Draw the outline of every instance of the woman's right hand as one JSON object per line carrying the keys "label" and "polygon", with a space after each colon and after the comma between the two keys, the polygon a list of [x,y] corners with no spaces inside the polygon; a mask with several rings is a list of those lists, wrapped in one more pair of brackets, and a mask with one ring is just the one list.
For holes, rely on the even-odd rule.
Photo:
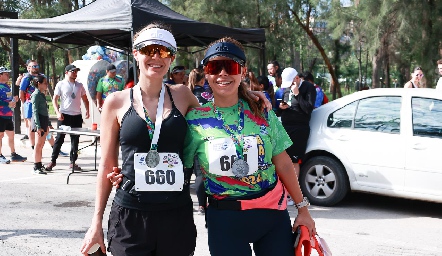
{"label": "woman's right hand", "polygon": [[104,239],[103,230],[100,222],[95,224],[93,223],[85,235],[81,248],[80,248],[82,255],[87,256],[89,255],[88,252],[93,245],[98,244],[100,245],[100,248],[103,253],[107,252],[106,251],[106,247],[104,243]]}
{"label": "woman's right hand", "polygon": [[117,167],[113,167],[113,171],[107,174],[107,177],[115,188],[119,188],[119,184],[122,182],[123,174],[121,174],[121,169]]}

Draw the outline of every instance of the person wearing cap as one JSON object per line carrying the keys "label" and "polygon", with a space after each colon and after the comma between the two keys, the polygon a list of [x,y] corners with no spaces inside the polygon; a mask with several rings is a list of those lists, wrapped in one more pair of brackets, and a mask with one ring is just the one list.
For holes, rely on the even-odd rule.
{"label": "person wearing cap", "polygon": [[[293,166],[285,150],[293,143],[272,110],[262,111],[259,104],[251,99],[242,80],[245,75],[246,58],[242,45],[232,38],[225,37],[210,44],[202,61],[208,82],[213,92],[214,100],[200,107],[190,110],[186,117],[189,129],[186,135],[184,154],[184,166],[190,168],[194,163],[194,155],[198,158],[204,178],[205,189],[209,197],[209,203],[206,214],[209,247],[211,256],[235,256],[252,255],[250,244],[251,242],[256,255],[264,255],[293,256],[293,248],[292,231],[299,225],[306,225],[312,237],[316,232],[314,222],[308,211],[308,200],[302,195]],[[299,213],[292,226],[287,208],[286,199],[287,192],[294,198]]]}
{"label": "person wearing cap", "polygon": [[[52,103],[57,116],[57,127],[60,127],[61,125],[68,126],[72,128],[81,128],[83,121],[81,110],[81,101],[83,101],[86,110],[85,117],[87,120],[89,117],[89,102],[83,84],[76,82],[77,72],[81,70],[74,65],[70,64],[65,67],[65,79],[58,82],[55,88]],[[62,133],[57,133],[51,157],[51,162],[46,165],[46,171],[52,171],[56,165],[56,161],[58,157],[66,135]],[[70,161],[70,169],[77,170],[82,170],[78,165],[74,164],[78,157],[79,135],[70,135],[71,140]],[[60,99],[60,107],[58,102]]]}
{"label": "person wearing cap", "polygon": [[[27,160],[27,158],[21,156],[15,152],[14,131],[14,124],[12,119],[13,115],[13,108],[15,108],[18,97],[12,95],[11,87],[7,84],[9,80],[11,70],[8,69],[2,66],[0,69],[0,164],[9,164],[11,161],[16,162],[22,162]],[[2,140],[6,132],[7,136],[11,154],[11,160],[7,159],[2,153]]]}
{"label": "person wearing cap", "polygon": [[105,99],[108,95],[114,92],[123,90],[125,85],[125,83],[123,77],[119,75],[117,75],[117,71],[115,65],[111,64],[109,64],[106,69],[106,76],[102,77],[98,82],[96,89],[97,95],[96,93],[97,105],[98,109],[101,113],[102,107]]}
{"label": "person wearing cap", "polygon": [[315,106],[316,94],[316,89],[313,84],[307,81],[303,80],[296,70],[296,69],[290,67],[284,69],[281,76],[282,80],[281,88],[284,88],[283,99],[279,106],[280,110],[281,122],[293,143],[293,145],[286,150],[292,161],[295,168],[297,177],[299,177],[300,167],[307,145],[308,138],[310,133],[310,129],[309,124],[312,112]]}
{"label": "person wearing cap", "polygon": [[170,79],[165,82],[167,84],[173,85],[178,84],[184,84],[184,82],[186,74],[185,75],[186,68],[183,66],[176,66],[172,69]]}
{"label": "person wearing cap", "polygon": [[187,87],[181,84],[170,86],[164,84],[163,79],[175,57],[177,48],[175,39],[167,26],[160,23],[152,23],[134,35],[133,54],[138,64],[140,72],[138,83],[132,88],[110,94],[104,103],[101,118],[101,126],[107,128],[100,130],[100,136],[102,155],[97,176],[95,211],[91,226],[86,234],[80,251],[84,256],[92,246],[98,243],[104,253],[105,249],[102,220],[112,186],[107,175],[115,170],[118,165],[119,144],[121,148],[123,162],[121,169],[122,182],[114,197],[108,223],[108,248],[112,255],[163,255],[186,256],[193,255],[196,244],[196,229],[193,218],[193,204],[190,195],[189,186],[192,170],[185,171],[182,164],[182,157],[187,124],[184,116],[189,108],[199,106],[197,99]]}
{"label": "person wearing cap", "polygon": [[[196,230],[193,220],[193,204],[190,197],[189,186],[192,168],[184,169],[182,163],[185,137],[188,125],[184,117],[188,109],[199,106],[197,99],[187,87],[181,84],[171,86],[163,84],[162,80],[174,59],[177,48],[174,37],[164,25],[152,23],[135,35],[133,53],[140,66],[140,80],[134,88],[112,94],[105,102],[100,124],[110,128],[100,131],[102,154],[98,176],[96,203],[93,221],[83,241],[81,251],[85,256],[90,247],[97,243],[105,253],[102,226],[103,213],[113,184],[117,188],[109,219],[108,242],[110,252],[114,255],[193,255],[196,242]],[[121,146],[123,164],[120,170],[118,166],[118,142]],[[250,98],[263,100],[265,96],[261,93],[248,93]]]}
{"label": "person wearing cap", "polygon": [[31,125],[32,112],[31,95],[35,90],[32,82],[34,78],[39,75],[44,75],[39,72],[39,63],[35,60],[30,60],[27,65],[28,72],[21,80],[19,88],[20,90],[19,97],[23,106],[23,117],[25,121],[26,127],[27,127],[28,137],[30,141],[32,149],[34,149],[35,143],[35,132],[32,132]]}

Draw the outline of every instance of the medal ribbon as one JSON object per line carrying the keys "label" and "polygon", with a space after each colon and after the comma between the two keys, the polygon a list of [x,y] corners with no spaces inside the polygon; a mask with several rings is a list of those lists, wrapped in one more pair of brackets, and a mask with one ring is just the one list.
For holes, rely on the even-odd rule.
{"label": "medal ribbon", "polygon": [[[212,101],[212,105],[217,119],[223,122],[222,126],[225,131],[230,137],[233,141],[235,145],[237,155],[238,159],[243,159],[243,145],[240,145],[244,142],[243,137],[242,131],[244,127],[244,107],[243,103],[241,99],[239,99],[238,108],[238,115],[239,113],[237,131],[233,130],[226,122],[223,117],[221,113],[216,107],[214,103],[214,101]],[[238,140],[238,136],[234,134],[238,134],[239,138]]]}
{"label": "medal ribbon", "polygon": [[145,115],[145,119],[149,133],[149,137],[151,138],[151,145],[150,150],[157,150],[158,146],[158,142],[162,123],[163,110],[164,110],[163,106],[164,102],[165,88],[164,83],[160,92],[160,96],[157,108],[155,125],[153,123],[149,117],[147,111],[142,102],[141,90],[141,86],[140,89],[141,102],[143,106],[143,110]]}

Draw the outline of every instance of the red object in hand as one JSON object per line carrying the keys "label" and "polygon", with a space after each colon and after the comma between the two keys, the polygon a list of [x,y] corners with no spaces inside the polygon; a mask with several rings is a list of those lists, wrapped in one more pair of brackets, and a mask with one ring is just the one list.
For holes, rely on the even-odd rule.
{"label": "red object in hand", "polygon": [[[312,249],[312,248],[316,250],[319,256],[324,256],[324,255],[323,251],[318,242],[316,238],[316,236],[310,237],[309,231],[308,231],[307,227],[303,226],[299,226],[301,231],[298,242],[295,246],[294,250],[295,254],[293,255],[298,256],[310,256]],[[304,248],[304,252],[302,254],[302,248]]]}

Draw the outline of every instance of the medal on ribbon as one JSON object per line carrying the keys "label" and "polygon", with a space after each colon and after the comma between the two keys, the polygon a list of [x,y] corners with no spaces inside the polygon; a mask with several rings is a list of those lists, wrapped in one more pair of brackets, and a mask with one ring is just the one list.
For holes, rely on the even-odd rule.
{"label": "medal on ribbon", "polygon": [[244,127],[244,108],[243,103],[241,99],[239,99],[238,108],[238,115],[239,113],[237,131],[233,130],[225,121],[222,115],[213,102],[212,103],[213,108],[217,119],[223,122],[223,128],[233,141],[235,145],[237,155],[237,159],[233,162],[231,168],[232,172],[237,178],[241,178],[245,176],[249,173],[249,164],[244,160],[243,151],[244,135],[243,137],[242,131]]}

